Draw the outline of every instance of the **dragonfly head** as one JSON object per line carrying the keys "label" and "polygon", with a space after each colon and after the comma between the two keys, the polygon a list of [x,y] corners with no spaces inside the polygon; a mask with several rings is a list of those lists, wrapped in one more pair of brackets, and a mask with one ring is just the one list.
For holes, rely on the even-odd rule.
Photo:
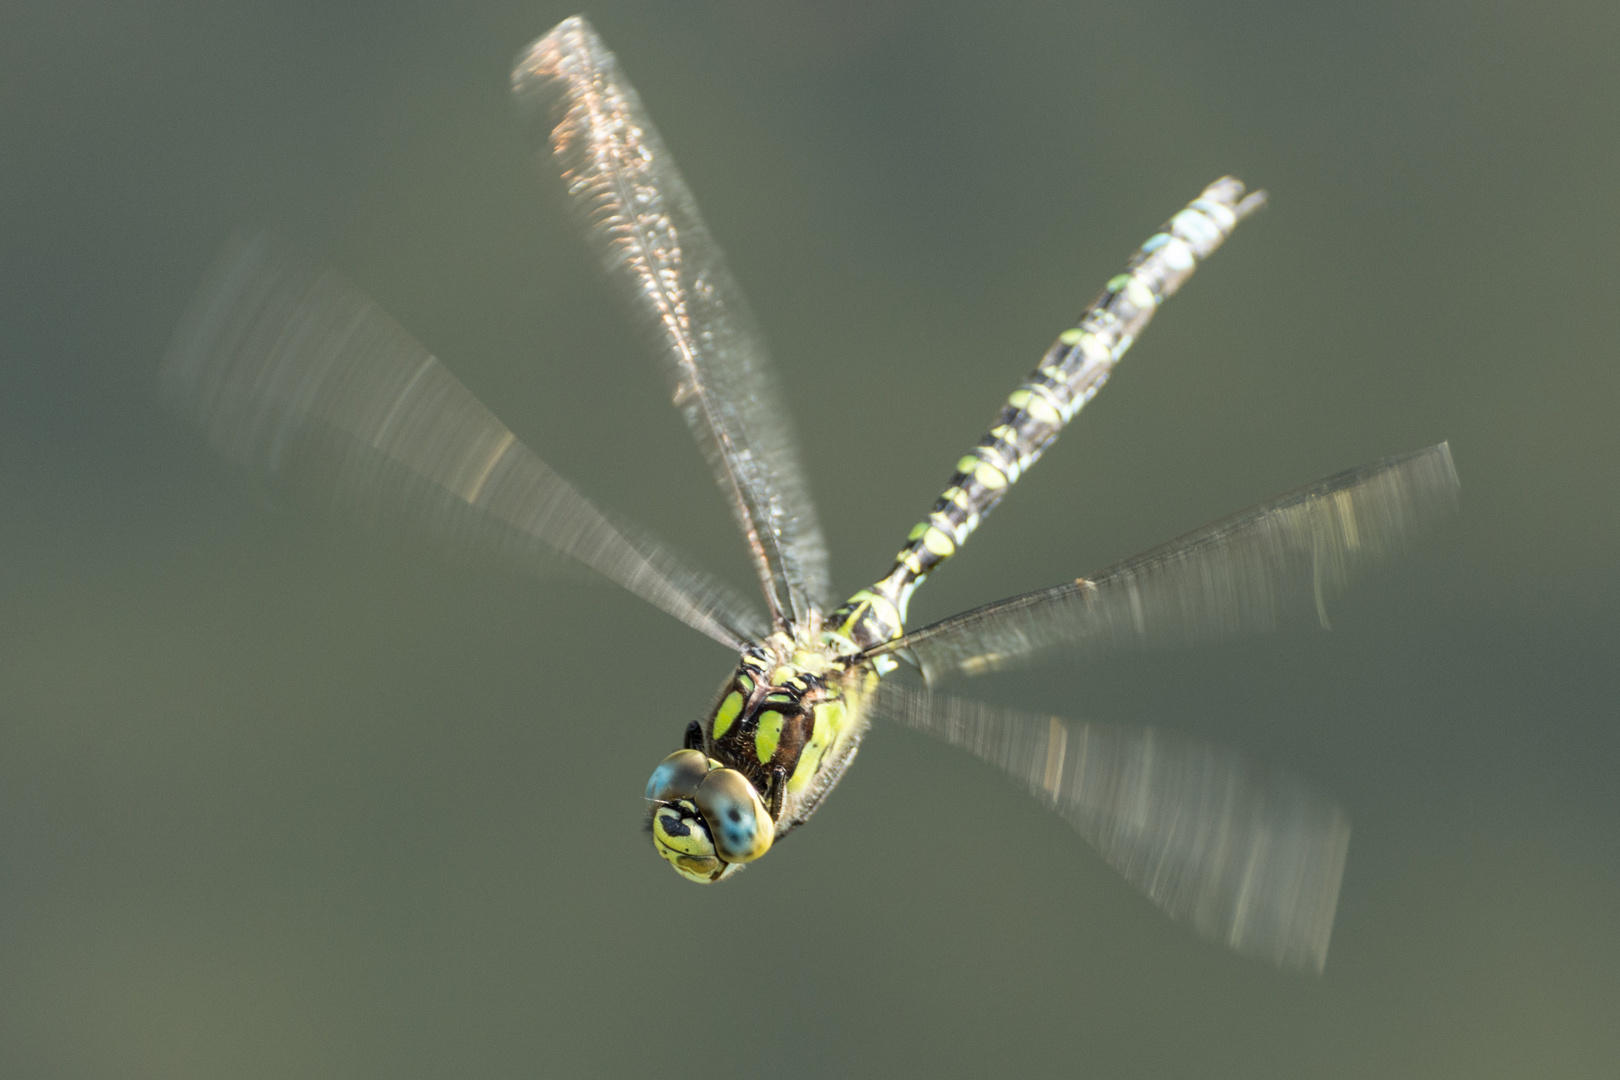
{"label": "dragonfly head", "polygon": [[734,873],[740,865],[755,860],[770,850],[776,827],[755,787],[744,775],[695,750],[683,749],[668,756],[654,771],[647,784],[646,796],[653,804],[650,826],[656,851],[687,879],[701,883],[716,882]]}

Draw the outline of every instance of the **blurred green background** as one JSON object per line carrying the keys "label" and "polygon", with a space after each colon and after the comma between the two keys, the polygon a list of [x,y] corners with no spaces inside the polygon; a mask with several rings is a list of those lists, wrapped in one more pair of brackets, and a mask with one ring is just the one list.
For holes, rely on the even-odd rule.
{"label": "blurred green background", "polygon": [[870,580],[1032,361],[1158,223],[1225,171],[1270,189],[1273,200],[1174,301],[1078,423],[913,608],[918,620],[1087,571],[1322,473],[1450,438],[1463,482],[1463,514],[1417,554],[1334,607],[1335,627],[986,680],[963,689],[991,701],[1197,734],[1309,775],[1341,797],[1356,824],[1332,950],[1322,978],[1280,974],[1200,941],[1135,895],[1057,819],[985,766],[906,731],[878,729],[836,798],[778,854],[720,889],[687,886],[654,857],[640,828],[642,783],[730,669],[727,655],[631,597],[575,577],[530,581],[259,500],[154,402],[153,370],[191,289],[232,226],[261,223],[341,269],[397,316],[554,466],[744,588],[743,552],[695,450],[571,231],[554,184],[532,174],[505,92],[511,58],[573,8],[544,3],[11,2],[0,8],[0,1076],[23,1078],[599,1076],[1611,1077],[1620,1073],[1620,562],[1620,423],[1620,6],[1608,0],[1489,3],[600,2],[587,11],[647,100],[771,338],[845,590]]}

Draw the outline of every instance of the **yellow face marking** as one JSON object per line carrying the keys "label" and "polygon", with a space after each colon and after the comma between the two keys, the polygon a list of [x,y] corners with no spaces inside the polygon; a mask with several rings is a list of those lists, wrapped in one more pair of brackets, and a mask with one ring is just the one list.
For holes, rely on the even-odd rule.
{"label": "yellow face marking", "polygon": [[733,691],[724,698],[716,712],[712,728],[712,737],[716,740],[721,739],[740,713],[744,703],[742,694],[737,691]]}
{"label": "yellow face marking", "polygon": [[759,714],[755,737],[755,747],[757,756],[761,763],[769,763],[774,756],[779,745],[785,719],[784,714],[776,711],[768,710]]}
{"label": "yellow face marking", "polygon": [[683,876],[695,882],[706,883],[717,880],[727,872],[729,866],[717,857],[706,826],[690,801],[682,801],[657,808],[653,818],[653,833],[655,848]]}

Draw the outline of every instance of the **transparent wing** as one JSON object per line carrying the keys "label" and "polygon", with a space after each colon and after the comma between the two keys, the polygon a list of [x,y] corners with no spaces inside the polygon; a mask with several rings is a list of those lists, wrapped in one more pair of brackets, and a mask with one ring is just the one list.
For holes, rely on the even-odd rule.
{"label": "transparent wing", "polygon": [[663,362],[676,403],[705,455],[745,537],[776,623],[805,618],[808,604],[830,607],[827,550],[799,462],[791,423],[771,373],[766,350],[743,297],[688,188],[635,91],[590,25],[578,17],[562,22],[521,56],[512,75],[514,97],[540,157],[555,156],[571,200],[612,284]]}
{"label": "transparent wing", "polygon": [[1010,667],[1060,644],[1085,648],[1196,641],[1273,627],[1289,609],[1315,607],[1319,621],[1327,627],[1326,598],[1346,587],[1356,572],[1403,549],[1416,535],[1454,512],[1459,484],[1448,447],[1444,444],[1340,473],[1195,531],[1088,578],[1002,600],[919,629],[880,649],[910,655],[930,682],[951,673],[974,674]]}
{"label": "transparent wing", "polygon": [[160,372],[165,395],[196,422],[222,454],[261,473],[323,494],[351,512],[406,523],[455,543],[502,555],[537,570],[555,552],[565,553],[733,650],[765,628],[757,614],[718,584],[684,568],[656,543],[610,521],[574,488],[533,454],[430,354],[363,294],[333,273],[304,264],[263,235],[234,238],[200,287]]}
{"label": "transparent wing", "polygon": [[1068,821],[1129,881],[1174,918],[1190,923],[1200,935],[1283,967],[1321,971],[1325,962],[1350,835],[1349,821],[1335,801],[1288,773],[1264,770],[1240,755],[1194,740],[1154,731],[1028,715],[898,685],[891,680],[881,686],[873,707],[876,714],[963,748],[1026,784],[1033,795]]}

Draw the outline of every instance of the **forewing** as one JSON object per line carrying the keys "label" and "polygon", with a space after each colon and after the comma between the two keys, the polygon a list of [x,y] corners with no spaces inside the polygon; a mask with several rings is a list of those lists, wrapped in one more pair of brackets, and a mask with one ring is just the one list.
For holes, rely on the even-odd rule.
{"label": "forewing", "polygon": [[1351,831],[1345,814],[1333,800],[1289,773],[1262,769],[1240,755],[1194,740],[1156,731],[1022,714],[888,682],[879,688],[874,713],[962,748],[1026,784],[1033,795],[1071,823],[1123,876],[1174,918],[1190,923],[1200,935],[1283,967],[1321,972],[1325,962]]}
{"label": "forewing", "polygon": [[1401,551],[1417,536],[1455,511],[1459,484],[1447,444],[1442,444],[1332,476],[1195,531],[1091,577],[992,603],[915,631],[881,649],[911,656],[930,682],[952,673],[976,674],[1017,665],[1057,646],[1102,648],[1198,641],[1271,628],[1292,609],[1315,609],[1318,619],[1327,626],[1326,598],[1343,591],[1360,571]]}
{"label": "forewing", "polygon": [[521,56],[513,73],[513,94],[539,157],[555,157],[569,195],[610,282],[662,361],[674,398],[732,508],[778,623],[805,617],[808,603],[829,607],[827,550],[798,458],[792,426],[749,309],[688,188],[635,91],[590,25],[578,16],[562,22]]}
{"label": "forewing", "polygon": [[391,318],[345,280],[292,258],[265,235],[234,237],[202,285],[162,366],[164,395],[200,426],[218,451],[258,473],[318,492],[349,511],[393,524],[398,520],[455,544],[497,553],[527,568],[542,569],[556,551],[570,556],[733,650],[764,628],[761,619],[725,588],[683,567],[655,542],[612,522],[532,452]]}

